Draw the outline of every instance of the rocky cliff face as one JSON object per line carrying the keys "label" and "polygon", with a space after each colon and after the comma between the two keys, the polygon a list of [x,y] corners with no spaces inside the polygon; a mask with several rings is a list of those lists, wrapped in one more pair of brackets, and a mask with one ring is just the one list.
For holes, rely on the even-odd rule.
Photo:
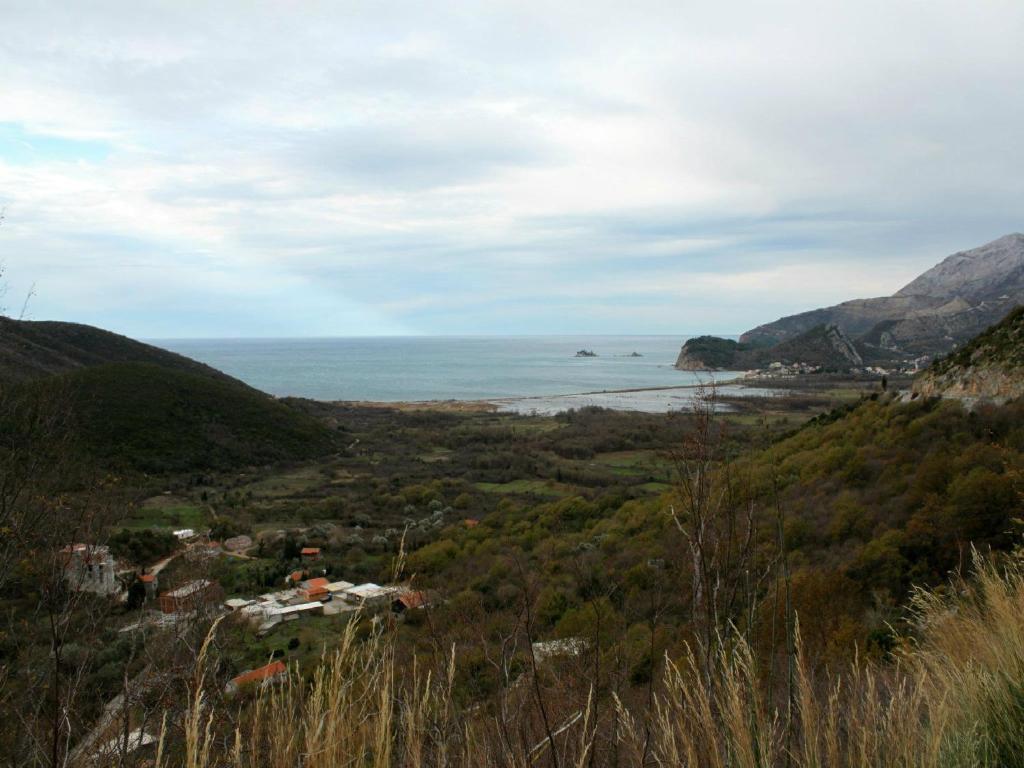
{"label": "rocky cliff face", "polygon": [[731,365],[727,365],[722,368],[716,367],[701,359],[699,354],[695,354],[684,345],[678,356],[674,366],[677,370],[692,371],[708,371],[725,370],[731,368]]}
{"label": "rocky cliff face", "polygon": [[1024,303],[1024,234],[1011,234],[973,250],[953,254],[889,297],[856,300],[783,318],[748,331],[740,339],[741,343],[776,344],[790,340],[818,325],[834,324],[858,343],[869,357],[876,360],[904,359],[925,355],[945,354],[998,321],[1015,306]]}
{"label": "rocky cliff face", "polygon": [[1001,322],[974,339],[956,353],[935,363],[914,382],[913,390],[920,395],[1004,401],[1024,396],[1024,306],[1014,311]]}

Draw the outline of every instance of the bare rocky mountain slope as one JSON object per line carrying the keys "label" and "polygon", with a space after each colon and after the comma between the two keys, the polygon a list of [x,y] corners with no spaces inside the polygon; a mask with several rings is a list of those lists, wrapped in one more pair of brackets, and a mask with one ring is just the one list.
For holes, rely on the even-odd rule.
{"label": "bare rocky mountain slope", "polygon": [[971,341],[949,357],[937,361],[914,382],[913,390],[921,395],[1002,401],[1024,396],[1024,307],[1020,307],[999,323]]}
{"label": "bare rocky mountain slope", "polygon": [[750,330],[741,337],[741,342],[765,345],[775,344],[794,338],[818,325],[834,324],[878,357],[899,357],[944,354],[1000,320],[1014,307],[1024,302],[1024,234],[1014,233],[974,249],[953,254],[889,297],[856,300],[783,318]]}
{"label": "bare rocky mountain slope", "polygon": [[[822,365],[820,329],[836,328],[842,335],[841,344],[828,344],[828,348],[839,353],[839,357],[827,356],[825,366],[841,365],[844,357],[852,368],[862,365],[905,365],[918,358],[946,355],[1001,320],[1015,307],[1024,304],[1024,234],[1012,233],[978,248],[953,254],[890,296],[855,300],[786,317],[747,331],[732,348],[722,338],[712,342],[708,336],[686,342],[675,367],[686,369],[759,368],[766,360],[783,361],[784,356],[809,365]],[[842,352],[848,345],[853,355]]]}

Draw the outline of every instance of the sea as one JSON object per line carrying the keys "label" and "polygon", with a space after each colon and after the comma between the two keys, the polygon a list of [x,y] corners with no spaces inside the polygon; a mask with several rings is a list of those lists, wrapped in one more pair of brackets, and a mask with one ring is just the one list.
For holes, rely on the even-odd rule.
{"label": "sea", "polygon": [[[674,370],[673,365],[686,336],[438,336],[279,339],[162,339],[151,343],[205,363],[272,395],[301,397],[329,401],[415,402],[430,401],[481,401],[495,404],[499,410],[545,414],[591,405],[628,410],[663,412],[690,407],[696,386],[736,378],[737,373],[704,374]],[[752,390],[729,386],[727,391],[754,394]],[[594,357],[577,357],[579,350],[593,351]]]}

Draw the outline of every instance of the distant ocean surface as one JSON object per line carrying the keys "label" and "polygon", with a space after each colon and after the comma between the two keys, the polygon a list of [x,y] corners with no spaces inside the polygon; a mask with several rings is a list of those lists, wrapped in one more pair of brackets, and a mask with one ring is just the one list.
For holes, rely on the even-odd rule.
{"label": "distant ocean surface", "polygon": [[[659,412],[673,408],[672,393],[624,393],[601,396],[616,390],[689,386],[710,379],[709,375],[677,371],[672,367],[686,336],[589,336],[475,337],[365,337],[309,339],[163,339],[151,343],[210,365],[261,390],[277,396],[295,396],[323,400],[369,401],[492,400],[507,410],[549,412],[586,404]],[[675,391],[676,405],[683,408],[690,393]],[[598,357],[574,357],[580,349],[593,350]],[[719,373],[718,380],[733,378],[733,374]]]}

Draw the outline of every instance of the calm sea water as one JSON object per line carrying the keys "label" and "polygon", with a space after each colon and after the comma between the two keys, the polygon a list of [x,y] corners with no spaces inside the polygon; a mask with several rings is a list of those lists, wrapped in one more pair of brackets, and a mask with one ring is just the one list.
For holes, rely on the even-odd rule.
{"label": "calm sea water", "polygon": [[[273,395],[330,400],[409,401],[438,400],[468,400],[533,401],[516,410],[551,411],[546,399],[588,393],[639,388],[684,386],[696,383],[699,376],[672,368],[685,336],[548,336],[544,337],[377,337],[310,339],[158,340],[155,344],[210,365]],[[671,407],[654,394],[652,403],[642,404],[639,395],[612,397],[608,406],[663,411]],[[574,357],[577,349],[593,350],[599,356],[591,358]]]}

